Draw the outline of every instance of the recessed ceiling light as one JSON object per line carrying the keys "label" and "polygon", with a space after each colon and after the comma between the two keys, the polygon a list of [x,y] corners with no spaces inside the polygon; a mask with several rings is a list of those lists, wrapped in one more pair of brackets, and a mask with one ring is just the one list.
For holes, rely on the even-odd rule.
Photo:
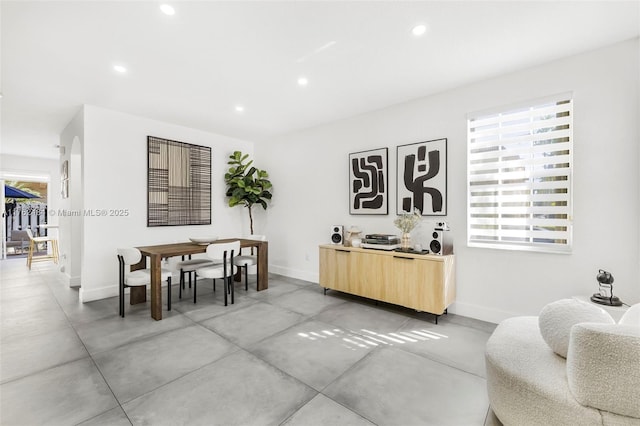
{"label": "recessed ceiling light", "polygon": [[412,34],[417,37],[421,36],[425,34],[427,30],[427,26],[423,24],[419,24],[421,25],[417,25],[412,28]]}
{"label": "recessed ceiling light", "polygon": [[241,105],[237,105],[235,108],[235,111],[239,113],[240,113],[244,112],[245,108]]}
{"label": "recessed ceiling light", "polygon": [[165,14],[170,16],[175,14],[175,10],[171,5],[167,4],[162,4],[160,7],[161,11]]}
{"label": "recessed ceiling light", "polygon": [[307,86],[308,84],[308,79],[305,77],[299,77],[297,81],[298,85],[301,86]]}
{"label": "recessed ceiling light", "polygon": [[124,66],[120,65],[114,65],[113,68],[116,72],[121,73],[125,73],[127,70]]}

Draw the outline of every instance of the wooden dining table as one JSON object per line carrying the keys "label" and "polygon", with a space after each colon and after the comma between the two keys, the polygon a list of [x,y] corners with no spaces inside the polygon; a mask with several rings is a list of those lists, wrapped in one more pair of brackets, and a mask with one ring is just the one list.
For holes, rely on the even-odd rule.
{"label": "wooden dining table", "polygon": [[[151,294],[151,315],[154,320],[162,320],[161,263],[163,259],[178,256],[186,256],[206,252],[208,244],[198,244],[191,242],[176,243],[137,247],[143,255],[141,260],[138,264],[132,265],[131,270],[143,269],[147,267],[146,258],[149,257],[151,276],[150,280]],[[257,247],[257,291],[268,289],[268,242],[257,240],[239,238],[218,239],[212,244],[239,241],[241,248]],[[130,300],[131,305],[146,302],[146,286],[131,287]],[[241,271],[239,267],[235,277],[236,281],[240,280]]]}

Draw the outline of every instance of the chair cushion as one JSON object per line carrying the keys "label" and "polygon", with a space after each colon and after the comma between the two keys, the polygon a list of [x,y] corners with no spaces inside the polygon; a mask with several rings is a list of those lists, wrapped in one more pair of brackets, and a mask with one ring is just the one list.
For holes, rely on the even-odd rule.
{"label": "chair cushion", "polygon": [[234,257],[234,265],[238,266],[253,265],[257,264],[257,256],[243,255],[239,256]]}
{"label": "chair cushion", "polygon": [[202,267],[212,266],[216,263],[208,259],[192,259],[190,260],[180,261],[176,263],[176,269],[180,269],[184,272],[190,272]]}
{"label": "chair cushion", "polygon": [[[196,274],[201,277],[214,279],[221,278],[225,277],[224,273],[224,269],[222,264],[217,264],[215,265],[196,269]],[[227,277],[234,275],[237,271],[237,267],[232,265],[228,264],[227,269]]]}
{"label": "chair cushion", "polygon": [[590,303],[584,302],[574,299],[561,299],[547,305],[541,310],[538,321],[541,334],[544,340],[555,353],[566,359],[569,345],[571,328],[576,324],[584,322],[592,322],[614,324],[615,322],[611,316],[604,310]]}
{"label": "chair cushion", "polygon": [[138,270],[126,273],[125,276],[125,284],[128,286],[138,286],[150,284],[150,272],[147,268],[142,270]]}
{"label": "chair cushion", "polygon": [[[125,273],[125,284],[128,286],[138,286],[150,284],[151,277],[151,273],[150,269],[141,269]],[[172,271],[168,269],[162,268],[161,271],[161,280],[164,281],[168,280],[168,278],[172,276]]]}

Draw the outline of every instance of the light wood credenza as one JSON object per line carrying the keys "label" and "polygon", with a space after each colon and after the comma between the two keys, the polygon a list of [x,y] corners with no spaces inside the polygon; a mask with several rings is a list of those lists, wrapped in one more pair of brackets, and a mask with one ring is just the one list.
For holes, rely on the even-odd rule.
{"label": "light wood credenza", "polygon": [[326,289],[331,289],[438,315],[445,313],[448,307],[455,300],[455,255],[426,255],[331,245],[319,245],[319,284]]}

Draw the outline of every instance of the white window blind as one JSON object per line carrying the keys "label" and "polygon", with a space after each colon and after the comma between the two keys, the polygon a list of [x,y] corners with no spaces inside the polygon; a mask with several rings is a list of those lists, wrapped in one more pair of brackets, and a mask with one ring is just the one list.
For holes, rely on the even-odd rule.
{"label": "white window blind", "polygon": [[468,246],[558,252],[570,252],[572,241],[572,132],[573,104],[570,94],[533,102],[528,105],[497,112],[471,114],[468,119]]}

